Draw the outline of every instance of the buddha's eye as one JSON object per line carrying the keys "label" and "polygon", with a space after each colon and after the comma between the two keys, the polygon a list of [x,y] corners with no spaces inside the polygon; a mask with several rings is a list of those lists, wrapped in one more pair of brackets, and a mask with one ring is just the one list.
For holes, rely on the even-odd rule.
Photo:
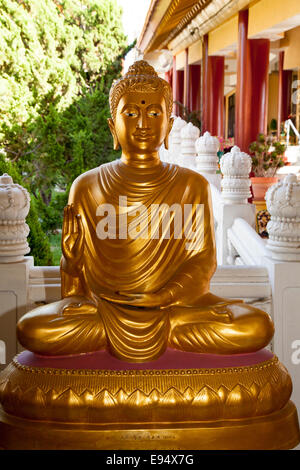
{"label": "buddha's eye", "polygon": [[148,115],[152,117],[156,117],[160,115],[160,112],[155,110],[152,110],[148,112]]}
{"label": "buddha's eye", "polygon": [[129,117],[134,117],[138,116],[138,113],[135,111],[127,111],[126,110],[125,115]]}

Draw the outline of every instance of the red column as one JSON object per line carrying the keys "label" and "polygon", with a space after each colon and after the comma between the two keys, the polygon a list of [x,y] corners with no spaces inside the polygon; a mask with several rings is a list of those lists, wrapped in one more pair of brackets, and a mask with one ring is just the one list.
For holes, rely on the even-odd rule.
{"label": "red column", "polygon": [[205,93],[206,93],[204,113],[205,130],[209,131],[212,135],[221,137],[224,133],[224,56],[209,56],[207,64],[208,69],[207,74],[206,88]]}
{"label": "red column", "polygon": [[208,105],[208,86],[207,88],[208,80],[208,36],[206,33],[203,38],[202,57],[203,78],[202,81],[202,131],[203,133],[208,130],[208,115],[207,111]]}
{"label": "red column", "polygon": [[208,56],[208,36],[205,34],[203,44],[203,114],[202,118],[203,128],[203,132],[208,131],[213,135],[222,137],[224,133],[224,56]]}
{"label": "red column", "polygon": [[172,88],[172,79],[173,71],[172,69],[167,72],[165,72],[165,79],[170,85]]}
{"label": "red column", "polygon": [[174,100],[173,108],[173,114],[178,115],[182,114],[180,106],[176,103],[180,103],[183,104],[184,96],[184,71],[182,70],[176,70],[176,58],[174,55],[173,62],[173,102]]}
{"label": "red column", "polygon": [[249,50],[251,74],[251,114],[248,146],[251,142],[256,140],[259,133],[267,134],[268,93],[269,56],[270,50],[270,39],[251,39],[249,42]]}
{"label": "red column", "polygon": [[235,131],[235,142],[243,151],[248,152],[250,143],[258,138],[257,136],[260,132],[266,134],[267,130],[268,81],[269,56],[270,46],[270,41],[267,39],[258,39],[248,40],[248,10],[239,11],[238,55],[237,66],[236,116]]}
{"label": "red column", "polygon": [[189,92],[190,72],[190,67],[188,61],[188,48],[186,48],[185,51],[185,59],[184,78],[184,98],[183,103],[186,109],[187,107],[188,111],[190,107],[189,100]]}
{"label": "red column", "polygon": [[201,65],[190,65],[189,82],[189,103],[190,111],[200,111],[201,103]]}
{"label": "red column", "polygon": [[237,78],[235,114],[235,144],[240,147],[242,151],[248,151],[249,141],[249,136],[248,138],[251,116],[251,111],[250,107],[251,99],[251,84],[248,71],[249,61],[249,46],[247,36],[248,38],[248,10],[243,10],[239,12],[238,23],[238,40],[237,63]]}
{"label": "red column", "polygon": [[277,133],[277,137],[280,138],[280,126],[283,121],[287,120],[291,112],[291,94],[292,70],[283,70],[284,62],[284,51],[280,51],[279,56],[279,72],[278,95],[278,104]]}
{"label": "red column", "polygon": [[209,75],[208,73],[209,80],[208,84],[209,94],[209,102],[208,109],[209,113],[208,124],[208,129],[211,134],[215,136],[223,137],[224,133],[224,56],[210,56],[208,61],[209,67]]}

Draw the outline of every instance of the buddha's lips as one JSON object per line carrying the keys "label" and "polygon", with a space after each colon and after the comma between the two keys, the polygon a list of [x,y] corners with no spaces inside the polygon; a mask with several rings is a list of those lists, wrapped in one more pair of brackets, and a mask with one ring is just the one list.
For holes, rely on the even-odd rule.
{"label": "buddha's lips", "polygon": [[146,133],[137,132],[133,133],[133,136],[137,139],[143,140],[147,140],[153,137],[153,134],[151,133]]}

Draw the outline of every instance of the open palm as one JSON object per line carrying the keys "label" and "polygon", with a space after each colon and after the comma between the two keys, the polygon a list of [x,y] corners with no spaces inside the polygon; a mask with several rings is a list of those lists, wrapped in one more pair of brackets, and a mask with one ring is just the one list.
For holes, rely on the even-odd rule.
{"label": "open palm", "polygon": [[81,216],[80,214],[75,214],[74,209],[74,205],[72,204],[66,206],[64,210],[64,215],[62,235],[62,250],[63,254],[67,261],[75,265],[80,263],[82,257],[84,245],[84,229]]}

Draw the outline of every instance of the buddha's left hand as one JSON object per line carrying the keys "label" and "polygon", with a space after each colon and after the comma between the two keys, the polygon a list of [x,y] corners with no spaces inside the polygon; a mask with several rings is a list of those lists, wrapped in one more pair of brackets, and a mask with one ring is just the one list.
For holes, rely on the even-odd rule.
{"label": "buddha's left hand", "polygon": [[127,293],[122,292],[115,294],[100,294],[101,297],[114,303],[133,306],[142,307],[154,307],[166,308],[174,304],[172,297],[171,292],[166,289],[162,289],[155,293],[145,293],[141,294]]}

